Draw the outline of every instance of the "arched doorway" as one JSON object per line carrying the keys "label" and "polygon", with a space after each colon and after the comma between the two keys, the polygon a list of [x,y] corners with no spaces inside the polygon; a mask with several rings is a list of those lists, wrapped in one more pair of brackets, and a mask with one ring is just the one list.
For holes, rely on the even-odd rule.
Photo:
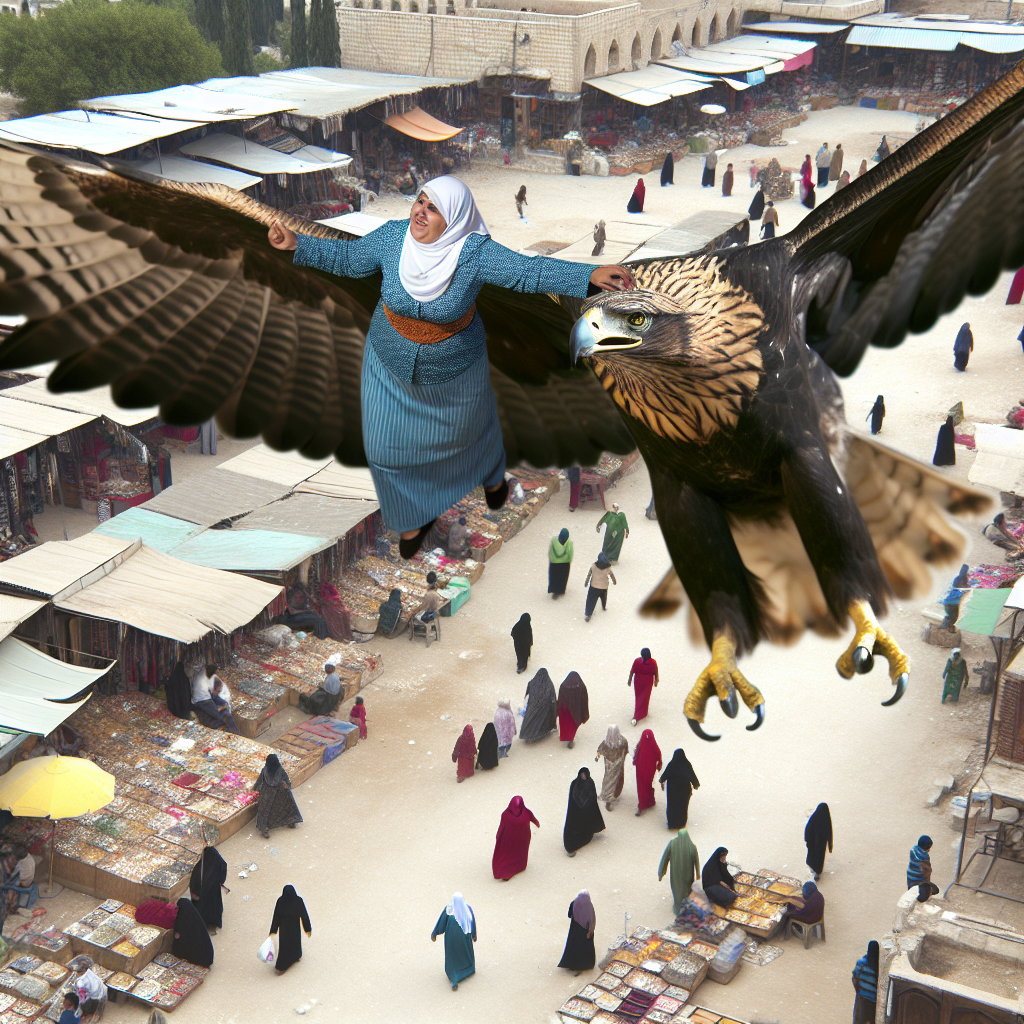
{"label": "arched doorway", "polygon": [[691,37],[691,46],[698,47],[701,45],[701,25],[699,19],[694,22]]}
{"label": "arched doorway", "polygon": [[631,49],[631,63],[635,66],[642,63],[642,43],[638,32],[634,38]]}
{"label": "arched doorway", "polygon": [[584,69],[584,78],[593,77],[596,73],[596,53],[593,44],[590,44],[585,56]]}
{"label": "arched doorway", "polygon": [[609,48],[608,55],[608,72],[618,71],[620,58],[619,55],[619,48],[616,40],[613,40]]}
{"label": "arched doorway", "polygon": [[673,34],[671,38],[672,42],[674,43],[681,40],[682,36],[682,32],[681,25],[677,23],[674,30]]}
{"label": "arched doorway", "polygon": [[726,29],[726,37],[731,38],[736,34],[738,27],[739,17],[737,9],[733,9],[728,18]]}
{"label": "arched doorway", "polygon": [[718,41],[719,37],[719,22],[717,12],[712,19],[709,29],[708,36],[708,42],[710,43]]}
{"label": "arched doorway", "polygon": [[657,29],[654,34],[651,47],[650,56],[651,61],[656,60],[662,56],[662,51],[663,47],[660,29]]}

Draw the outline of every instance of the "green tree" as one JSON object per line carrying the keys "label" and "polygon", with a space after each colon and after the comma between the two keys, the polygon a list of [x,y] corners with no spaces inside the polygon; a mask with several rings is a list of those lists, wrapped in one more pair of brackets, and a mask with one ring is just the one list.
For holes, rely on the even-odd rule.
{"label": "green tree", "polygon": [[220,45],[224,44],[224,31],[223,4],[222,0],[195,0],[195,21],[200,32],[207,41]]}
{"label": "green tree", "polygon": [[309,66],[309,56],[307,42],[306,9],[305,0],[290,0],[290,19],[291,23],[290,42],[290,66],[298,68]]}
{"label": "green tree", "polygon": [[310,65],[324,67],[341,67],[340,35],[336,11],[333,0],[311,0],[308,34],[308,57]]}
{"label": "green tree", "polygon": [[218,49],[205,41],[178,5],[165,6],[134,0],[111,3],[106,0],[69,0],[38,18],[3,18],[0,22],[0,87],[23,98],[22,112],[29,115],[74,107],[79,101],[97,96],[148,91],[202,80],[223,73]]}
{"label": "green tree", "polygon": [[250,76],[255,75],[253,39],[249,0],[224,0],[224,22],[225,40],[222,52],[224,68],[229,76]]}

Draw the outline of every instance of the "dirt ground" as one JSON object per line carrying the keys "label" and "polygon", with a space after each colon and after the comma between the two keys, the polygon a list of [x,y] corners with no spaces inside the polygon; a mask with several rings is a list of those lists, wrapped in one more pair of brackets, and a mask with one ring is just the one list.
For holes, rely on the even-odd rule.
{"label": "dirt ground", "polygon": [[[828,943],[785,943],[785,955],[761,969],[746,963],[728,987],[705,981],[698,1001],[746,1020],[809,1024],[847,1019],[852,998],[850,971],[868,942],[889,931],[910,847],[923,831],[935,837],[935,879],[943,887],[950,879],[958,843],[947,812],[923,804],[936,776],[956,772],[985,734],[989,702],[970,687],[957,706],[939,705],[944,651],[921,644],[922,606],[935,601],[957,566],[937,574],[932,595],[894,604],[887,623],[912,656],[912,683],[900,705],[881,708],[891,689],[883,668],[845,683],[832,667],[847,641],[808,637],[792,648],[762,646],[741,667],[767,696],[767,722],[754,734],[710,709],[707,727],[724,735],[716,745],[696,740],[681,715],[682,700],[709,656],[689,643],[682,620],[641,621],[635,610],[669,564],[658,526],[643,516],[651,491],[642,467],[611,491],[631,523],[608,610],[583,623],[584,569],[599,549],[598,510],[567,511],[567,489],[555,496],[526,530],[504,547],[455,618],[443,620],[441,643],[378,640],[386,672],[364,691],[370,737],[296,791],[305,824],[264,841],[254,829],[243,830],[220,847],[230,866],[224,928],[215,939],[216,965],[203,987],[174,1013],[175,1024],[277,1024],[304,1010],[317,1019],[467,1024],[485,1021],[550,1022],[562,1001],[592,978],[558,970],[571,899],[587,886],[596,906],[599,951],[627,926],[667,927],[672,917],[669,883],[657,881],[657,865],[667,839],[663,804],[637,819],[635,778],[629,769],[622,801],[606,818],[607,830],[570,860],[560,842],[569,783],[583,764],[602,775],[593,755],[609,724],[618,723],[633,749],[642,729],[629,726],[633,694],[625,685],[628,668],[642,646],[649,646],[662,669],[649,720],[666,760],[683,745],[703,785],[691,803],[690,831],[703,858],[723,844],[733,864],[752,871],[765,866],[806,878],[802,827],[819,800],[830,803],[836,842],[820,884],[826,900]],[[859,430],[877,392],[884,392],[888,413],[880,440],[929,462],[945,410],[962,398],[970,421],[1000,422],[1021,391],[1020,307],[1004,307],[1008,275],[987,298],[977,299],[894,351],[872,351],[844,386],[849,420]],[[633,180],[553,177],[489,170],[467,174],[497,240],[518,247],[546,237],[574,241],[599,217],[623,216]],[[467,721],[479,732],[506,695],[520,707],[527,679],[544,665],[557,683],[576,669],[588,684],[592,717],[570,752],[553,737],[531,746],[516,743],[497,769],[457,785],[450,751]],[[794,132],[793,167],[824,140],[845,142],[855,166],[873,151],[882,132],[913,132],[914,115],[846,108],[817,114]],[[291,883],[305,899],[314,925],[303,961],[281,977],[255,958],[282,886]],[[699,188],[699,162],[683,160],[673,189],[649,188],[648,215],[668,225],[701,208],[749,203],[745,161],[766,151],[746,147],[729,155],[739,171],[733,200]],[[477,974],[452,992],[443,973],[443,948],[427,941],[439,913],[456,889],[464,893],[478,919]],[[491,878],[490,859],[500,812],[519,793],[540,820],[526,872],[505,883]],[[565,525],[572,532],[577,554],[566,598],[553,602],[545,592],[548,538]],[[524,610],[532,614],[536,642],[528,673],[516,675],[509,629]],[[977,346],[966,374],[952,369],[952,339],[963,320],[972,322]],[[978,535],[980,522],[966,525],[970,560],[1001,562],[1001,553]],[[530,224],[516,220],[511,196],[521,180],[528,183]],[[70,894],[49,905],[56,924],[87,902]],[[144,1021],[144,1011],[136,1005],[107,1009],[110,1024]],[[949,476],[964,481],[973,456],[960,447]],[[780,206],[782,225],[789,229],[803,210],[795,201]],[[973,665],[988,654],[981,642],[967,642],[965,652]],[[402,216],[405,200],[387,200],[375,212]],[[259,865],[244,881],[236,873],[249,862]],[[289,725],[288,711],[275,721],[274,733]]]}

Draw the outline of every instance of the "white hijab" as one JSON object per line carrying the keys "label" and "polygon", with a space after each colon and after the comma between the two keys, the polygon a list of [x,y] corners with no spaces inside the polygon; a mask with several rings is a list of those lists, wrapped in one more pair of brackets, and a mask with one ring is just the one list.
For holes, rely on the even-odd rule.
{"label": "white hijab", "polygon": [[399,262],[399,275],[402,286],[413,299],[419,302],[428,302],[438,298],[446,291],[454,275],[461,252],[467,238],[474,233],[488,236],[489,232],[477,208],[471,190],[460,180],[451,176],[442,176],[425,183],[420,190],[437,208],[447,225],[440,237],[432,243],[419,243],[407,229]]}
{"label": "white hijab", "polygon": [[471,934],[472,930],[472,913],[461,893],[457,892],[453,894],[451,905],[447,905],[446,912],[455,918],[465,934]]}

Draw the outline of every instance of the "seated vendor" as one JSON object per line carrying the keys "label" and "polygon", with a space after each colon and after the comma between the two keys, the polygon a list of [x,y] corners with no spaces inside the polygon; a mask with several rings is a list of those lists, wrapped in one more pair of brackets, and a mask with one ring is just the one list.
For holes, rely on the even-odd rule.
{"label": "seated vendor", "polygon": [[437,589],[437,574],[432,571],[427,574],[426,580],[428,585],[428,589],[413,616],[424,622],[433,620],[444,603],[444,599]]}
{"label": "seated vendor", "polygon": [[707,898],[716,904],[726,907],[730,906],[736,899],[735,882],[728,869],[726,860],[728,849],[719,847],[705,864],[701,876],[701,883]]}
{"label": "seated vendor", "polygon": [[[11,881],[20,888],[28,889],[33,885],[36,868],[36,863],[34,858],[25,846],[17,845],[14,849],[14,855],[17,859],[16,872]],[[30,907],[35,900],[29,893],[20,893],[19,898],[19,907]]]}
{"label": "seated vendor", "polygon": [[466,518],[463,514],[450,528],[447,545],[447,553],[450,558],[463,560],[471,557],[471,539],[470,532],[466,524]]}
{"label": "seated vendor", "polygon": [[107,1003],[107,987],[93,970],[94,961],[84,954],[71,960],[68,965],[75,972],[74,983],[75,989],[80,1001],[80,1012],[83,1017],[95,1013],[98,1020],[102,1018]]}
{"label": "seated vendor", "polygon": [[302,695],[299,700],[299,706],[301,710],[308,714],[316,716],[324,716],[332,714],[340,703],[342,685],[334,664],[328,663],[324,665],[325,678],[311,695]]}
{"label": "seated vendor", "polygon": [[229,691],[217,674],[218,665],[208,664],[197,671],[192,681],[192,708],[201,724],[214,729],[222,728],[237,735],[238,729],[231,712]]}
{"label": "seated vendor", "polygon": [[[815,924],[823,920],[825,903],[824,898],[813,881],[807,881],[802,888],[802,897],[799,901],[795,900],[787,909],[786,916],[790,919],[807,924]],[[802,906],[797,904],[802,902]]]}

